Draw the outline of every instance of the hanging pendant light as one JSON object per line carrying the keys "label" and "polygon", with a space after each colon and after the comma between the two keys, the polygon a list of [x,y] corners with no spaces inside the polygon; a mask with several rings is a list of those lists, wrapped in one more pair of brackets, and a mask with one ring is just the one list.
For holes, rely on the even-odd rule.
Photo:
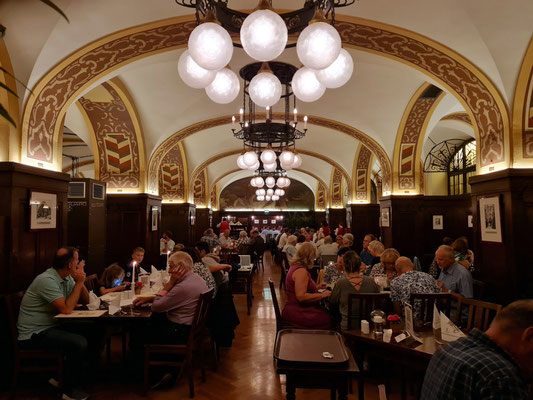
{"label": "hanging pendant light", "polygon": [[326,88],[317,78],[314,71],[310,68],[306,67],[302,67],[294,74],[292,82],[292,88],[295,95],[298,99],[304,102],[312,102],[318,100],[325,92]]}
{"label": "hanging pendant light", "polygon": [[354,66],[352,57],[347,50],[341,49],[338,57],[331,65],[324,69],[315,71],[316,79],[328,88],[339,88],[349,81],[353,72]]}
{"label": "hanging pendant light", "polygon": [[240,90],[240,83],[236,74],[227,67],[217,72],[215,78],[212,83],[205,88],[206,93],[213,102],[220,104],[227,104],[235,100]]}
{"label": "hanging pendant light", "polygon": [[262,67],[256,75],[251,80],[248,88],[250,97],[255,104],[262,107],[269,107],[275,105],[280,100],[282,92],[282,88],[280,80],[272,73],[267,63],[263,63]]}
{"label": "hanging pendant light", "polygon": [[188,50],[185,50],[180,57],[178,63],[178,73],[182,80],[189,86],[196,89],[201,89],[205,88],[212,83],[216,76],[216,71],[207,70],[199,66],[192,58]]}

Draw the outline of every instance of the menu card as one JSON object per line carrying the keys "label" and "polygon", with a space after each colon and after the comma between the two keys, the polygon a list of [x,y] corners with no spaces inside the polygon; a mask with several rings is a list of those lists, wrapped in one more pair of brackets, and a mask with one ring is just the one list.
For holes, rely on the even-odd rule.
{"label": "menu card", "polygon": [[416,335],[414,330],[413,313],[412,306],[408,303],[404,303],[405,328],[405,329],[410,335],[413,339],[421,343],[423,343],[423,341]]}

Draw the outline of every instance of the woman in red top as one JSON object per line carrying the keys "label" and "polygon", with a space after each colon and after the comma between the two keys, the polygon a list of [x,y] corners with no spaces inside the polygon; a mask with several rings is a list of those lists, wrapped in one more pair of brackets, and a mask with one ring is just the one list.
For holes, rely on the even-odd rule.
{"label": "woman in red top", "polygon": [[[296,254],[292,259],[290,268],[286,278],[286,287],[287,301],[282,313],[282,320],[297,328],[310,329],[330,329],[331,325],[330,315],[320,307],[320,300],[329,296],[331,292],[327,289],[322,293],[317,292],[317,287],[308,270],[313,266],[316,255],[316,251],[313,245],[308,242],[304,242],[299,248]],[[324,288],[325,284],[319,286]]]}

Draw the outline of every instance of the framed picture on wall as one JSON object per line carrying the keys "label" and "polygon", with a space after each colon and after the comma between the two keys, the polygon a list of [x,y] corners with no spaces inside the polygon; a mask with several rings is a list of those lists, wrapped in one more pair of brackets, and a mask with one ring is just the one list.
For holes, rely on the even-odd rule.
{"label": "framed picture on wall", "polygon": [[433,230],[443,230],[443,215],[433,215]]}
{"label": "framed picture on wall", "polygon": [[381,226],[384,227],[390,227],[390,209],[387,207],[381,209]]}
{"label": "framed picture on wall", "polygon": [[158,229],[158,207],[156,206],[152,206],[151,209],[151,231],[157,231]]}
{"label": "framed picture on wall", "polygon": [[254,224],[259,224],[259,220],[255,219],[254,222]]}
{"label": "framed picture on wall", "polygon": [[493,197],[487,197],[479,200],[479,208],[481,235],[482,241],[502,243],[500,204],[499,196]]}
{"label": "framed picture on wall", "polygon": [[57,224],[57,195],[55,194],[38,192],[32,191],[30,197],[30,231],[38,230],[55,229]]}
{"label": "framed picture on wall", "polygon": [[272,221],[271,219],[271,224],[275,225],[276,224],[276,220],[274,218]]}
{"label": "framed picture on wall", "polygon": [[268,224],[268,220],[262,220],[264,225]]}

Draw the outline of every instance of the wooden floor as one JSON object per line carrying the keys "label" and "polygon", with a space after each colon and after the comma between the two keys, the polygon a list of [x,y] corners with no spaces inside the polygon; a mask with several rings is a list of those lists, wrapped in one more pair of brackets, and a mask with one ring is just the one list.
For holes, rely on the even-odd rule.
{"label": "wooden floor", "polygon": [[[268,252],[265,256],[265,271],[260,271],[254,276],[253,305],[250,317],[247,313],[245,295],[235,295],[234,299],[241,323],[236,330],[232,348],[221,349],[221,359],[216,373],[208,369],[206,382],[201,384],[199,370],[195,381],[196,399],[245,399],[249,400],[262,399],[285,399],[285,376],[278,376],[275,371],[272,357],[275,334],[275,316],[268,285],[269,276],[279,287],[280,273],[279,267],[271,265],[271,259]],[[115,400],[138,399],[152,399],[159,400],[188,398],[188,386],[185,379],[180,379],[172,388],[150,391],[147,397],[142,397],[142,374],[141,365],[134,368],[131,364],[124,370],[120,361],[120,346],[118,338],[114,345],[111,364],[102,369],[97,382],[93,385],[84,387],[90,394],[90,399],[111,399]],[[35,387],[35,380],[24,379],[16,399],[54,399],[54,393],[44,382]],[[296,395],[298,399],[310,400],[319,399],[329,399],[329,390],[306,390],[298,389]],[[376,386],[367,384],[365,390],[365,399],[373,400],[378,398],[378,390]],[[278,292],[278,298],[283,305],[285,295]],[[399,399],[399,394],[395,393],[388,399]],[[350,395],[348,399],[356,399],[357,395]],[[354,393],[358,391],[354,381]]]}

